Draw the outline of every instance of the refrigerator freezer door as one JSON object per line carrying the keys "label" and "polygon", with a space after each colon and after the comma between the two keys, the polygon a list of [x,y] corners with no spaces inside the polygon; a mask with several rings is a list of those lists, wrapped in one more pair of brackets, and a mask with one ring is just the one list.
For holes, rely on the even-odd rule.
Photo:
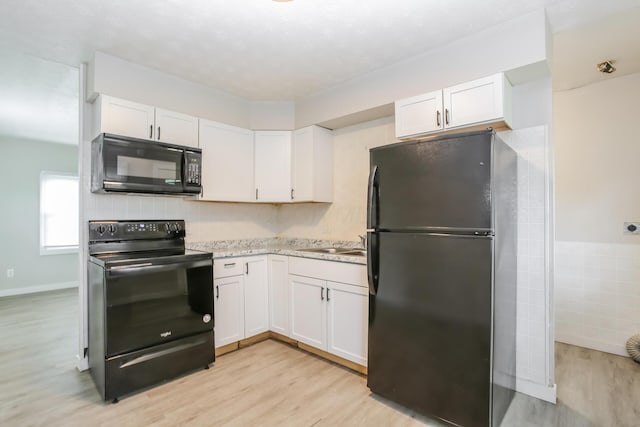
{"label": "refrigerator freezer door", "polygon": [[417,142],[395,144],[372,149],[370,154],[371,172],[375,171],[375,182],[370,184],[369,217],[374,221],[367,227],[383,230],[492,230],[491,187],[492,131],[484,131],[455,136],[448,136]]}
{"label": "refrigerator freezer door", "polygon": [[490,369],[491,347],[492,259],[493,237],[379,232],[378,243],[380,253],[379,282],[376,295],[370,295],[369,314],[369,340],[368,385],[373,392],[422,413],[441,418],[466,427],[489,426],[491,385]]}

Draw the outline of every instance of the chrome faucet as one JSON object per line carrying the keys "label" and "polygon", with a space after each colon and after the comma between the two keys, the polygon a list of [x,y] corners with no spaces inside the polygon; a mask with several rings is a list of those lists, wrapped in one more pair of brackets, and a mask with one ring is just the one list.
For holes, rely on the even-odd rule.
{"label": "chrome faucet", "polygon": [[366,244],[367,238],[366,234],[362,235],[358,235],[359,239],[360,237],[360,242],[363,249],[366,249]]}

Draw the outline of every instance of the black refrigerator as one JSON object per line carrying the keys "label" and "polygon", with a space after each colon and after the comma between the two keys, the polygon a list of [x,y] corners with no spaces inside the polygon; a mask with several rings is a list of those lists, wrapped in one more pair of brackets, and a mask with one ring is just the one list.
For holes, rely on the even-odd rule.
{"label": "black refrigerator", "polygon": [[515,385],[517,202],[517,171],[516,154],[490,129],[483,131],[448,135],[417,141],[403,142],[371,149],[367,218],[368,235],[369,317],[368,386],[372,392],[420,413],[461,426],[499,426],[513,397]]}

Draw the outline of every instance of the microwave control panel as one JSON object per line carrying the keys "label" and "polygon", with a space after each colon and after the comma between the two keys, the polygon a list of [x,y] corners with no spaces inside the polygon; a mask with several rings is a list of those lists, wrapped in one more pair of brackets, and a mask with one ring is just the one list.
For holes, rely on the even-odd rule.
{"label": "microwave control panel", "polygon": [[195,153],[185,152],[186,166],[185,176],[185,180],[187,185],[194,185],[198,186],[201,185],[201,175],[200,170],[201,160],[201,156],[199,153]]}

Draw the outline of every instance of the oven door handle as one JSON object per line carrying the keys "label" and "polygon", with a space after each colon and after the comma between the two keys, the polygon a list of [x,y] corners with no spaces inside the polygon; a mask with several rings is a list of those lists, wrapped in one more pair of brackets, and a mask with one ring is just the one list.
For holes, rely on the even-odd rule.
{"label": "oven door handle", "polygon": [[154,273],[179,269],[186,269],[202,267],[208,267],[212,268],[212,260],[201,260],[197,261],[177,262],[162,264],[154,264],[153,262],[107,267],[106,274],[108,278],[115,277],[129,276],[133,275]]}

